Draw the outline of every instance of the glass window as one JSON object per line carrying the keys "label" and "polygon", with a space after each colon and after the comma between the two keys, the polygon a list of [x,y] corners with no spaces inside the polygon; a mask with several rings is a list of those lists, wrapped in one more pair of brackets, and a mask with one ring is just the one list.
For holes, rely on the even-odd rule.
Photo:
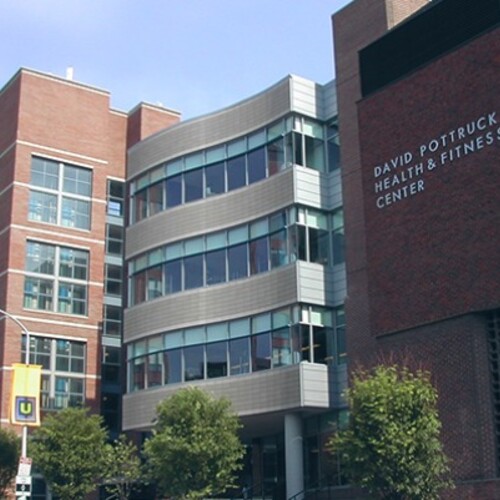
{"label": "glass window", "polygon": [[161,353],[155,353],[148,356],[147,373],[147,383],[148,387],[153,387],[162,385],[163,379],[163,357]]}
{"label": "glass window", "polygon": [[107,295],[122,296],[122,267],[117,265],[106,264],[105,269],[106,269],[105,278],[105,292]]}
{"label": "glass window", "polygon": [[267,145],[267,157],[269,176],[273,175],[285,168],[285,160],[284,145],[283,138],[281,138]]}
{"label": "glass window", "polygon": [[133,198],[134,208],[134,221],[137,222],[147,217],[147,188],[141,191],[136,193]]}
{"label": "glass window", "polygon": [[133,295],[132,304],[138,304],[144,302],[146,298],[146,272],[145,270],[135,274],[132,278],[132,287]]}
{"label": "glass window", "polygon": [[71,193],[88,197],[91,197],[91,171],[87,169],[78,168],[66,164],[64,168],[63,187],[63,191],[67,193]]}
{"label": "glass window", "polygon": [[198,254],[200,255],[196,255],[184,258],[184,280],[185,284],[184,289],[189,289],[201,287],[203,286],[203,279],[204,275],[203,270],[203,254]]}
{"label": "glass window", "polygon": [[228,264],[229,280],[233,280],[243,278],[248,276],[248,247],[246,242],[242,244],[233,246],[228,248]]}
{"label": "glass window", "polygon": [[213,378],[227,376],[228,372],[227,347],[227,341],[207,344],[206,348],[207,358],[207,378]]}
{"label": "glass window", "polygon": [[162,211],[163,209],[163,184],[164,183],[160,182],[148,188],[148,196],[149,216],[152,216]]}
{"label": "glass window", "polygon": [[58,312],[67,314],[84,315],[86,314],[87,297],[87,290],[86,286],[60,282],[59,285],[58,308]]}
{"label": "glass window", "polygon": [[333,337],[331,329],[329,328],[317,326],[313,326],[313,345],[314,349],[313,353],[314,359],[314,363],[318,363],[325,364],[333,362],[333,345],[332,341]]}
{"label": "glass window", "polygon": [[[44,273],[51,279],[40,279],[34,276],[26,276],[24,290],[24,308],[37,309],[70,314],[85,315],[87,306],[87,285],[89,262],[89,255],[88,251],[28,241],[26,247],[26,261],[25,268],[28,273]],[[67,279],[86,283],[66,282]],[[56,292],[57,297],[53,297]]]}
{"label": "glass window", "polygon": [[320,171],[324,171],[325,164],[324,159],[324,144],[323,140],[308,136],[305,137],[306,166]]}
{"label": "glass window", "polygon": [[208,286],[227,281],[226,280],[226,253],[225,249],[224,249],[214,251],[206,253],[206,282]]}
{"label": "glass window", "polygon": [[272,363],[273,367],[278,367],[287,365],[292,364],[291,341],[290,329],[288,326],[277,330],[272,331]]}
{"label": "glass window", "polygon": [[292,225],[288,232],[290,257],[291,263],[297,260],[307,260],[306,249],[306,227],[299,225]]}
{"label": "glass window", "polygon": [[270,235],[270,243],[271,265],[272,269],[288,264],[287,237],[286,229],[280,231]]}
{"label": "glass window", "polygon": [[[80,406],[84,403],[85,391],[84,378],[86,365],[86,346],[84,342],[62,339],[53,339],[31,335],[30,340],[30,363],[42,365],[42,384],[41,391],[42,407],[45,411],[64,408],[70,406]],[[26,350],[26,339],[23,334],[22,341],[22,356],[24,360]]]}
{"label": "glass window", "polygon": [[182,349],[172,349],[174,350],[165,351],[163,354],[164,376],[164,383],[167,384],[178,383],[182,381]]}
{"label": "glass window", "polygon": [[103,333],[107,335],[117,336],[121,336],[122,311],[121,307],[104,304],[104,311],[103,315],[104,319],[103,326]]}
{"label": "glass window", "polygon": [[31,185],[54,190],[58,190],[59,165],[55,162],[36,157],[32,157],[31,174]]}
{"label": "glass window", "polygon": [[145,388],[145,382],[146,366],[145,357],[140,357],[133,360],[131,364],[132,369],[131,372],[131,391],[141,390]]}
{"label": "glass window", "polygon": [[261,334],[251,336],[252,352],[252,371],[257,371],[266,370],[271,368],[271,336],[269,332]]}
{"label": "glass window", "polygon": [[345,320],[344,307],[339,307],[334,312],[334,323],[336,340],[337,358],[337,363],[346,363],[346,350],[345,327]]}
{"label": "glass window", "polygon": [[[50,368],[51,349],[52,341],[51,339],[42,337],[38,337],[31,335],[30,338],[30,364],[36,364],[41,365],[43,370],[49,370]],[[24,334],[22,337],[22,359],[25,360],[26,350],[26,337]]]}
{"label": "glass window", "polygon": [[327,130],[328,138],[327,144],[328,152],[328,168],[330,172],[336,170],[340,167],[341,158],[340,157],[340,152],[339,135],[337,121],[336,121],[329,125]]}
{"label": "glass window", "polygon": [[57,224],[57,197],[58,196],[42,192],[32,191],[30,193],[29,208],[29,213],[28,218],[32,221],[39,221],[53,224]]}
{"label": "glass window", "polygon": [[119,217],[123,216],[124,211],[125,185],[123,181],[112,180],[108,180],[107,189],[107,213],[110,215]]}
{"label": "glass window", "polygon": [[61,225],[66,227],[84,229],[90,229],[90,203],[86,201],[63,197],[62,200],[61,221]]}
{"label": "glass window", "polygon": [[33,157],[31,167],[31,184],[29,208],[29,220],[47,222],[53,224],[58,224],[68,227],[86,229],[90,229],[90,198],[92,194],[92,173],[90,169],[72,166],[59,162]]}
{"label": "glass window", "polygon": [[171,261],[164,263],[165,285],[165,293],[169,294],[178,292],[182,290],[182,259]]}
{"label": "glass window", "polygon": [[248,183],[251,184],[260,180],[266,178],[266,153],[264,148],[260,148],[248,153],[247,157],[248,167],[247,165],[248,173]]}
{"label": "glass window", "polygon": [[147,300],[151,300],[159,297],[163,295],[162,276],[163,274],[161,265],[158,265],[147,270]]}
{"label": "glass window", "polygon": [[343,214],[343,210],[340,209],[333,213],[333,232],[332,236],[333,258],[333,264],[339,264],[345,262],[345,244],[344,231]]}
{"label": "glass window", "polygon": [[109,254],[122,256],[123,251],[124,227],[112,224],[106,224],[106,252]]}
{"label": "glass window", "polygon": [[184,173],[184,186],[185,192],[184,199],[185,203],[186,203],[200,199],[203,197],[203,169],[199,169],[191,171]]}
{"label": "glass window", "polygon": [[167,178],[165,182],[166,188],[166,204],[167,208],[175,207],[182,203],[182,175],[178,175],[173,177]]}
{"label": "glass window", "polygon": [[49,311],[53,309],[53,281],[43,279],[26,277],[24,287],[24,307],[31,309],[45,310]]}
{"label": "glass window", "polygon": [[310,262],[313,262],[325,265],[328,265],[329,245],[329,234],[327,230],[310,227],[309,230],[309,246]]}
{"label": "glass window", "polygon": [[204,352],[203,345],[197,345],[184,348],[184,380],[189,381],[203,379],[204,377]]}
{"label": "glass window", "polygon": [[65,247],[60,247],[60,267],[59,274],[60,276],[80,280],[86,280],[87,278],[89,252]]}
{"label": "glass window", "polygon": [[250,271],[251,275],[252,275],[267,271],[269,267],[268,237],[263,237],[250,242]]}
{"label": "glass window", "polygon": [[54,274],[55,258],[55,246],[36,242],[28,241],[26,247],[26,270],[30,272],[52,275]]}
{"label": "glass window", "polygon": [[218,194],[224,193],[225,189],[225,174],[224,163],[222,162],[207,167],[205,171],[206,181],[206,187],[205,189],[207,197]]}
{"label": "glass window", "polygon": [[227,181],[228,185],[227,189],[230,191],[242,187],[246,185],[246,176],[245,159],[245,155],[244,155],[231,159],[227,161]]}
{"label": "glass window", "polygon": [[249,337],[243,337],[230,340],[229,343],[230,367],[230,375],[237,375],[247,373],[249,372],[250,349],[249,348]]}

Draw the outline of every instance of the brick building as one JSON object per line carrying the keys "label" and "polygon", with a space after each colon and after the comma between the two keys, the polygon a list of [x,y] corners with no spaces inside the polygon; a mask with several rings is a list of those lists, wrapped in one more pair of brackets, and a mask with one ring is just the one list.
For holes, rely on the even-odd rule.
{"label": "brick building", "polygon": [[[42,365],[42,413],[56,411],[69,405],[82,404],[102,413],[111,431],[117,433],[121,425],[121,341],[124,190],[125,165],[127,147],[159,129],[179,120],[178,113],[142,103],[128,114],[111,109],[109,92],[46,74],[21,68],[0,92],[0,308],[19,319],[31,333],[30,362]],[[25,345],[20,327],[3,316],[0,325],[0,426],[8,426],[12,363],[22,362]]]}
{"label": "brick building", "polygon": [[[347,350],[351,367],[359,362],[369,365],[393,357],[431,370],[439,392],[439,408],[443,423],[443,439],[457,487],[451,497],[459,499],[500,498],[499,469],[500,446],[499,435],[500,409],[498,351],[500,336],[500,253],[498,249],[500,238],[500,90],[500,5],[491,0],[391,1],[357,0],[333,16],[343,175],[348,291],[346,300]],[[398,22],[413,12],[405,22]]]}

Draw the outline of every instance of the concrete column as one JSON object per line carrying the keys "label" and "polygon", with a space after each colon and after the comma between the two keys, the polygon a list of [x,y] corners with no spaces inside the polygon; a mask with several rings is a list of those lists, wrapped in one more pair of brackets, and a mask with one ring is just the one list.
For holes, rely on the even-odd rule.
{"label": "concrete column", "polygon": [[[285,460],[286,470],[285,468],[286,484],[286,498],[288,499],[304,490],[304,475],[303,452],[302,422],[300,416],[293,414],[286,414],[284,422]],[[305,497],[302,494],[297,500]]]}

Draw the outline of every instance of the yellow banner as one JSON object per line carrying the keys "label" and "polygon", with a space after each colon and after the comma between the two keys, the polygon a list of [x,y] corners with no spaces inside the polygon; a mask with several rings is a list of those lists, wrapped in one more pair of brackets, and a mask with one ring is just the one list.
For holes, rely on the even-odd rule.
{"label": "yellow banner", "polygon": [[15,363],[13,366],[13,380],[11,398],[11,423],[19,425],[36,426],[40,426],[40,399],[41,377],[42,365],[28,365]]}

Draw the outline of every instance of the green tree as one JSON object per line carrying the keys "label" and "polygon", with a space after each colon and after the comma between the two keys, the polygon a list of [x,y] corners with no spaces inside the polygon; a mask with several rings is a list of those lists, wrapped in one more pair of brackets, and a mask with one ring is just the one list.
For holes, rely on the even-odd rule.
{"label": "green tree", "polygon": [[17,470],[20,454],[20,438],[11,430],[0,428],[0,497],[6,494],[6,490],[11,484]]}
{"label": "green tree", "polygon": [[350,415],[349,426],[332,437],[329,443],[330,450],[337,454],[351,483],[362,487],[376,497],[388,500],[429,500],[438,499],[440,490],[454,486],[448,478],[449,472],[448,461],[444,453],[440,439],[441,425],[437,409],[437,391],[433,386],[428,372],[420,370],[414,373],[405,367],[380,365],[369,371],[359,370],[354,374],[351,387],[347,392]]}
{"label": "green tree", "polygon": [[30,446],[34,464],[42,473],[49,484],[53,492],[64,500],[69,499],[73,500],[83,498],[87,494],[95,490],[102,476],[105,460],[107,431],[103,427],[102,418],[97,415],[89,415],[88,410],[79,408],[67,408],[53,415],[47,417],[33,435],[33,440]]}
{"label": "green tree", "polygon": [[114,443],[107,446],[105,457],[104,478],[104,482],[106,490],[112,497],[122,500],[128,499],[134,486],[141,480],[142,474],[141,462],[135,444],[127,440],[126,436],[122,434]]}
{"label": "green tree", "polygon": [[190,499],[198,499],[219,494],[234,486],[235,472],[241,468],[241,460],[244,454],[244,448],[239,439],[238,431],[241,426],[238,417],[230,410],[230,402],[226,399],[215,399],[198,388],[191,387],[177,391],[173,396],[159,404],[157,410],[157,421],[152,437],[145,442],[144,452],[151,476],[160,491],[168,496]]}

